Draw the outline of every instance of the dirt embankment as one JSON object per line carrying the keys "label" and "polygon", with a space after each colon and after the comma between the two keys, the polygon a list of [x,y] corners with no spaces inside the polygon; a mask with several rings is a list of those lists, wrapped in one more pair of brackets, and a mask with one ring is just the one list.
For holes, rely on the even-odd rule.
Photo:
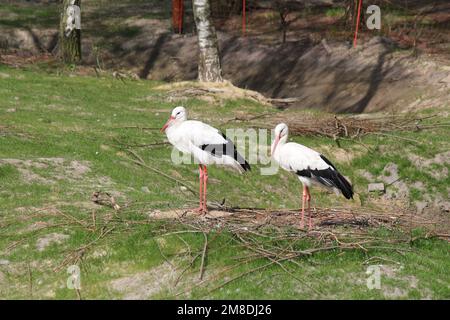
{"label": "dirt embankment", "polygon": [[[324,41],[315,43],[307,37],[301,40],[273,46],[263,45],[259,39],[236,37],[220,33],[219,38],[224,76],[236,86],[257,91],[270,98],[298,98],[288,107],[318,109],[340,113],[345,112],[358,113],[378,111],[394,111],[428,107],[441,107],[447,104],[450,99],[450,67],[445,63],[434,62],[427,56],[415,57],[409,52],[399,50],[395,43],[385,38],[375,37],[354,49],[349,44],[340,42],[333,43]],[[165,32],[158,28],[159,33],[151,32],[153,26],[144,26],[145,31],[129,39],[111,37],[111,48],[95,49],[96,39],[86,36],[83,44],[85,64],[96,65],[99,61],[107,68],[132,71],[142,78],[170,81],[195,80],[197,76],[197,44],[196,37],[192,35],[180,36]],[[50,31],[22,31],[14,30],[14,40],[8,41],[10,47],[34,53],[50,48],[55,40]]]}
{"label": "dirt embankment", "polygon": [[[440,106],[449,101],[450,67],[434,62],[426,61],[426,57],[417,58],[406,52],[399,51],[395,44],[387,39],[376,37],[356,49],[350,48],[347,44],[323,42],[315,45],[308,39],[276,46],[266,46],[253,39],[232,37],[220,33],[220,46],[225,77],[239,87],[251,89],[273,98],[295,97],[299,99],[292,107],[320,109],[335,112],[351,112],[358,113],[376,111],[404,110],[409,107]],[[197,77],[197,51],[196,38],[192,36],[181,37],[169,34],[161,34],[150,42],[131,40],[121,44],[119,56],[112,59],[114,66],[134,70],[140,77],[154,79],[171,81],[192,80]]]}

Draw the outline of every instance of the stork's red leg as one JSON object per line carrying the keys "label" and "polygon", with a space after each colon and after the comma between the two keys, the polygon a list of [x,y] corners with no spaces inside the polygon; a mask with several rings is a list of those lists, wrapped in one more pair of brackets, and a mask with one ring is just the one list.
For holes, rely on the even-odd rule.
{"label": "stork's red leg", "polygon": [[309,230],[313,229],[312,228],[312,215],[310,203],[311,199],[311,195],[310,194],[309,189],[310,188],[306,187],[307,195],[306,199],[308,203],[309,222]]}
{"label": "stork's red leg", "polygon": [[304,226],[304,217],[305,207],[305,203],[307,196],[307,187],[305,186],[303,186],[302,207],[301,216],[301,222],[300,226],[303,230]]}
{"label": "stork's red leg", "polygon": [[207,196],[207,187],[208,173],[206,165],[204,165],[203,168],[204,168],[203,177],[204,184],[203,201],[203,210],[205,214],[206,214],[208,210],[207,207],[206,194]]}
{"label": "stork's red leg", "polygon": [[199,165],[199,208],[193,211],[195,211],[201,213],[203,209],[203,205],[202,201],[203,201],[202,197],[203,193],[203,184],[204,176],[203,172],[202,165]]}

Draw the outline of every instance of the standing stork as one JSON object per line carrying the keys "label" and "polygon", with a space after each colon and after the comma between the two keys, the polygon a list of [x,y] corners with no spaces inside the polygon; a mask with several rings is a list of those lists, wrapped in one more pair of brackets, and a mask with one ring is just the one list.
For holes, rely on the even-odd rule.
{"label": "standing stork", "polygon": [[168,140],[175,148],[184,153],[191,154],[199,165],[199,178],[200,182],[199,195],[199,208],[195,210],[206,215],[207,209],[206,197],[207,191],[207,182],[208,178],[207,165],[214,164],[218,164],[232,167],[242,173],[250,169],[250,165],[238,152],[232,141],[217,129],[209,125],[199,121],[191,120],[187,120],[187,111],[183,106],[174,108],[166,124],[162,127],[161,131],[166,133]]}
{"label": "standing stork", "polygon": [[[275,138],[271,146],[271,154],[274,160],[286,171],[293,172],[297,175],[303,186],[303,195],[301,217],[301,228],[304,228],[304,220],[305,202],[308,202],[308,210],[310,210],[310,203],[311,197],[309,189],[313,184],[317,184],[332,190],[336,193],[341,192],[345,198],[349,199],[353,198],[353,189],[351,184],[341,175],[333,164],[323,155],[307,147],[300,144],[291,142],[287,144],[288,134],[288,126],[282,122],[275,127]],[[309,213],[309,229],[312,229],[311,213]]]}

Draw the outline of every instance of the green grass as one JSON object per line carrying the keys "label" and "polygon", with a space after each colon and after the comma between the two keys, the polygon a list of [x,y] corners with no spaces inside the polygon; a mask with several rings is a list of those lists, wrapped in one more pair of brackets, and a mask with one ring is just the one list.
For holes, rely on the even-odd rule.
{"label": "green grass", "polygon": [[[161,127],[176,103],[168,102],[165,92],[155,89],[161,83],[146,81],[121,81],[110,78],[80,77],[56,66],[44,70],[37,65],[17,70],[0,65],[0,71],[10,77],[0,77],[0,159],[44,161],[45,167],[30,167],[8,163],[0,164],[0,251],[9,264],[0,266],[0,296],[7,298],[40,298],[77,299],[76,293],[65,286],[68,275],[65,268],[56,269],[63,261],[69,251],[95,240],[101,231],[92,232],[76,223],[57,225],[66,220],[54,208],[77,219],[90,222],[94,210],[99,221],[107,220],[112,210],[106,207],[91,207],[91,194],[99,190],[115,193],[119,205],[132,204],[119,213],[122,219],[136,222],[146,220],[146,212],[156,209],[193,207],[197,198],[171,181],[130,162],[123,145],[132,146],[148,164],[192,185],[196,189],[198,176],[196,165],[173,165],[170,160],[171,149],[167,146],[141,147],[137,145],[161,142],[166,138],[156,129]],[[388,293],[399,287],[404,293],[400,298],[450,298],[448,271],[450,267],[448,243],[438,240],[418,240],[410,246],[403,244],[404,254],[375,250],[364,253],[360,251],[331,251],[296,260],[298,264],[284,263],[285,267],[305,282],[298,282],[275,265],[236,280],[221,288],[209,291],[224,281],[225,275],[180,297],[193,298],[265,298],[308,299],[312,298],[365,299],[392,298]],[[167,228],[181,231],[181,226],[159,222],[142,224],[130,224],[113,231],[86,253],[82,263],[82,298],[122,298],[128,293],[115,290],[112,281],[126,277],[143,278],[141,286],[151,286],[159,279],[152,274],[152,270],[159,270],[161,277],[170,271],[160,251],[182,270],[194,253],[201,252],[204,241],[203,235],[193,233],[168,236],[161,240],[160,233]],[[402,151],[398,149],[398,139],[386,137],[366,137],[362,142],[373,147],[375,153],[369,153],[356,142],[343,141],[341,147],[347,152],[356,152],[352,162],[339,161],[334,152],[339,149],[331,139],[316,137],[291,137],[295,141],[316,148],[329,150],[328,156],[354,183],[364,206],[374,206],[366,192],[368,182],[356,172],[361,168],[376,176],[381,175],[386,164],[393,162],[399,166],[399,174],[404,180],[424,182],[425,186],[444,195],[449,185],[448,179],[439,180],[413,166],[404,150],[428,158],[448,149],[448,129],[398,134],[427,143],[422,144],[404,143]],[[220,202],[226,198],[226,205],[274,208],[299,208],[300,186],[296,178],[283,172],[270,176],[259,175],[259,166],[254,166],[252,173],[240,176],[212,166],[208,172],[212,182],[209,189],[209,200]],[[254,102],[242,99],[213,104],[197,99],[188,99],[182,103],[189,111],[191,117],[204,120],[222,129],[246,126],[242,123],[221,124],[226,120],[243,112],[254,115],[272,109]],[[236,246],[233,236],[225,231],[218,235],[213,230],[207,256],[206,276],[212,275],[235,263],[235,259],[250,254],[244,249]],[[382,290],[367,290],[365,268],[363,262],[370,257],[378,257],[395,261],[402,266],[393,276],[383,275]],[[177,293],[186,291],[197,281],[200,264],[198,259],[187,272],[183,281],[175,289],[164,282],[146,298],[175,298]],[[316,188],[312,191],[319,206],[359,206]],[[69,234],[69,239],[59,244],[52,244],[42,251],[36,249],[37,240],[51,233]],[[266,263],[263,259],[241,265],[226,277],[231,277]],[[87,161],[89,170],[77,178],[70,168],[74,161]],[[46,183],[24,179],[23,168],[50,182]],[[373,230],[387,238],[396,237],[401,231]],[[39,158],[64,158],[61,166]],[[419,199],[418,190],[411,190],[410,201]],[[28,269],[32,271],[33,293],[31,297]],[[32,229],[42,224],[55,225],[50,228]],[[307,248],[309,242],[299,241],[296,245]],[[186,254],[186,242],[193,254]],[[297,117],[304,112],[293,111]],[[141,191],[146,186],[150,192]],[[396,262],[387,265],[397,267]]]}
{"label": "green grass", "polygon": [[58,6],[54,5],[37,5],[39,4],[31,5],[29,4],[26,6],[18,4],[2,4],[0,7],[0,26],[15,27],[19,27],[21,28],[26,27],[30,28],[45,27],[45,28],[58,26],[59,18]]}
{"label": "green grass", "polygon": [[325,15],[328,17],[340,17],[344,16],[345,13],[345,9],[343,8],[330,8],[326,10]]}

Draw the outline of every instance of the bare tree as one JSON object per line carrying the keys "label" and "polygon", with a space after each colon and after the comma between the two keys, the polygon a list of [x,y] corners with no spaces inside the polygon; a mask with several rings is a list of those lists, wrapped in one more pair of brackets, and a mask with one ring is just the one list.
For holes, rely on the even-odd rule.
{"label": "bare tree", "polygon": [[[355,27],[357,18],[359,1],[357,0],[346,0],[345,3],[345,13],[343,18],[345,25],[345,29],[350,29],[352,33],[353,32]],[[361,11],[360,21],[364,21],[365,19],[365,12],[363,8]],[[363,27],[363,24],[361,24],[361,27]]]}
{"label": "bare tree", "polygon": [[280,27],[282,31],[283,38],[282,42],[284,43],[286,42],[288,27],[289,27],[289,23],[287,19],[288,15],[290,11],[287,1],[277,0],[275,3],[276,8],[278,11],[280,19]]}
{"label": "bare tree", "polygon": [[209,0],[193,0],[193,9],[197,32],[199,50],[198,73],[198,77],[199,81],[208,82],[219,82],[223,81],[219,54],[218,43],[216,32],[212,22],[210,4]]}
{"label": "bare tree", "polygon": [[81,41],[80,16],[81,0],[63,0],[62,2],[60,23],[59,32],[59,43],[58,41],[59,54],[63,61],[67,63],[73,63],[81,61]]}
{"label": "bare tree", "polygon": [[287,39],[287,33],[291,24],[297,21],[300,17],[298,14],[289,20],[288,17],[291,13],[304,9],[306,3],[308,3],[308,0],[275,0],[273,6],[274,10],[278,11],[279,16],[280,20],[280,29],[282,32],[282,42],[285,43]]}

